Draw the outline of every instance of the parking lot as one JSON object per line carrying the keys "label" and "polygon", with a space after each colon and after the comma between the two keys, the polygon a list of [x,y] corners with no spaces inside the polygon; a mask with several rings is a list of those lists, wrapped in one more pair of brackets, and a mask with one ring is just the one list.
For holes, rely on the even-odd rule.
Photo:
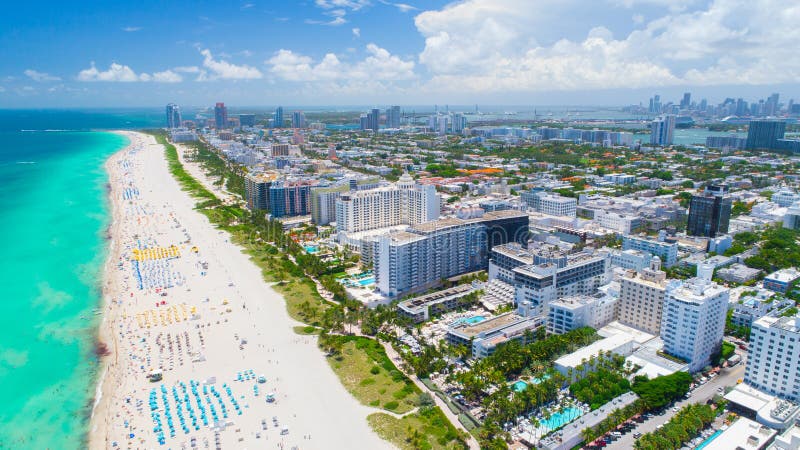
{"label": "parking lot", "polygon": [[670,420],[680,408],[691,403],[704,403],[712,398],[717,394],[721,394],[725,387],[736,385],[738,380],[744,376],[745,364],[739,364],[731,368],[723,368],[718,375],[691,391],[688,399],[683,399],[668,407],[660,414],[652,414],[640,423],[635,423],[609,443],[605,448],[609,450],[631,450],[638,435],[653,431]]}

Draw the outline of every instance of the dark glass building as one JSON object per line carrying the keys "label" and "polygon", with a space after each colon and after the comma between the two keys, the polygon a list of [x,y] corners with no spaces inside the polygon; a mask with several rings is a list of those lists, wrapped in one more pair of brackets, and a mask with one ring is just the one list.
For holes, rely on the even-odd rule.
{"label": "dark glass building", "polygon": [[227,109],[224,103],[218,102],[215,106],[215,125],[217,130],[219,130],[227,128],[227,124],[228,118],[227,113]]}
{"label": "dark glass building", "polygon": [[786,123],[780,120],[752,120],[749,124],[746,146],[749,149],[778,149],[778,140],[784,138]]}
{"label": "dark glass building", "polygon": [[732,203],[731,198],[726,195],[728,190],[727,186],[721,185],[713,185],[706,188],[704,194],[700,195],[694,195],[691,200],[690,204],[687,227],[687,234],[693,236],[714,237],[728,232]]}

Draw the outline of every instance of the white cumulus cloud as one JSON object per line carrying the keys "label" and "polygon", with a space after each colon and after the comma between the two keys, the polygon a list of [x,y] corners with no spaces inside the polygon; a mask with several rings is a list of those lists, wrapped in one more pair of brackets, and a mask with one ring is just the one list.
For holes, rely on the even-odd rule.
{"label": "white cumulus cloud", "polygon": [[364,59],[353,63],[342,61],[333,53],[328,53],[318,62],[314,62],[313,58],[284,49],[278,50],[266,63],[270,68],[270,72],[285,80],[296,81],[366,80],[373,80],[394,81],[415,79],[414,62],[405,60],[370,42],[366,47],[367,55]]}
{"label": "white cumulus cloud", "polygon": [[[608,0],[604,2],[578,2],[574,0],[540,0],[534,9],[524,0],[462,0],[437,10],[420,13],[415,18],[415,25],[426,41],[418,59],[432,75],[427,86],[433,89],[476,90],[483,92],[565,90],[652,87],[672,85],[770,84],[794,82],[800,77],[800,59],[796,54],[796,44],[800,39],[800,4],[791,5],[779,0],[712,0],[704,4],[692,1],[630,0]],[[622,14],[640,6],[648,6],[648,21],[637,13],[633,32],[592,25],[609,14]],[[564,16],[570,8],[583,7],[583,14],[576,16],[571,26],[584,26],[582,35],[564,32],[561,37],[554,37],[554,16]]]}
{"label": "white cumulus cloud", "polygon": [[107,70],[102,71],[97,68],[94,62],[91,62],[90,68],[82,70],[77,75],[77,80],[87,82],[147,82],[170,83],[177,83],[183,81],[182,77],[177,71],[169,70],[155,72],[151,74],[145,73],[138,74],[128,66],[116,63],[112,63]]}
{"label": "white cumulus cloud", "polygon": [[198,80],[228,79],[233,80],[259,79],[263,77],[262,73],[256,68],[246,65],[236,65],[224,60],[218,60],[214,58],[210,50],[201,48],[200,53],[204,56],[203,67],[208,70],[201,71]]}
{"label": "white cumulus cloud", "polygon": [[116,63],[110,65],[108,70],[102,71],[97,69],[93,61],[90,68],[82,70],[78,73],[77,78],[80,81],[94,81],[117,82],[129,82],[144,81],[129,66]]}
{"label": "white cumulus cloud", "polygon": [[47,73],[41,72],[32,69],[28,69],[24,71],[25,75],[35,81],[40,82],[44,82],[59,81],[61,77],[54,76]]}

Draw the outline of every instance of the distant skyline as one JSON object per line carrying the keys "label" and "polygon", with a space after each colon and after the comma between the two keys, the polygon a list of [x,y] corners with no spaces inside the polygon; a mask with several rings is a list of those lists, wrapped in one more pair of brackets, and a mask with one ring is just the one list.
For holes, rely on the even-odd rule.
{"label": "distant skyline", "polygon": [[249,0],[238,2],[148,2],[129,4],[91,0],[72,4],[60,2],[18,2],[6,7],[0,19],[0,47],[4,49],[0,70],[0,108],[39,107],[115,107],[152,106],[175,102],[182,105],[212,105],[219,100],[231,106],[286,105],[490,104],[495,105],[621,105],[645,103],[654,93],[677,103],[684,91],[692,91],[692,98],[716,103],[727,97],[741,97],[753,101],[779,91],[782,102],[800,98],[800,60],[795,47],[800,38],[800,2],[771,0],[597,0],[464,0],[460,1],[316,0],[285,2]]}

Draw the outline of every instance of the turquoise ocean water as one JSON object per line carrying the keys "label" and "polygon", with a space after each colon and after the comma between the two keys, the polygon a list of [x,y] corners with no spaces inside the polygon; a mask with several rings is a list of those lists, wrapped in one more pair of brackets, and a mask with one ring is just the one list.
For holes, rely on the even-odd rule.
{"label": "turquoise ocean water", "polygon": [[150,125],[151,120],[123,112],[87,114],[61,111],[0,111],[0,250],[0,405],[0,449],[83,449],[95,386],[98,365],[94,353],[94,342],[100,317],[93,312],[100,304],[100,285],[106,253],[106,235],[108,224],[107,178],[102,165],[109,156],[127,144],[127,138],[107,132],[70,131],[53,132],[20,130],[142,127]]}

